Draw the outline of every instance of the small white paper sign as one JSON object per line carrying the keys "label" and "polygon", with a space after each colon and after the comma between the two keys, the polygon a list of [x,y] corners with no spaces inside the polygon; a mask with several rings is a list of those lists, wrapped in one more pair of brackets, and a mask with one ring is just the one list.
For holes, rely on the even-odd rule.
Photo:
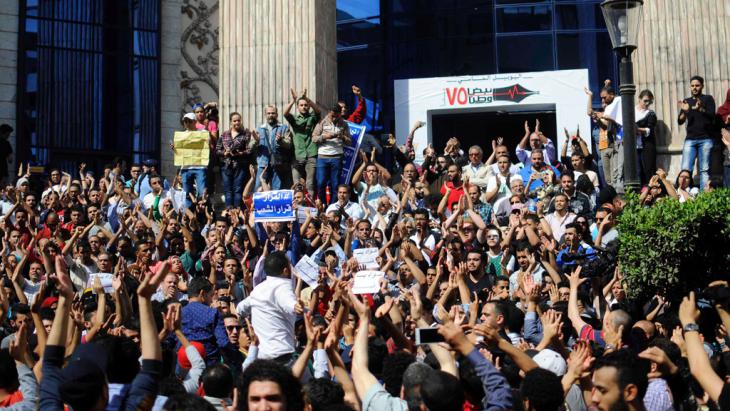
{"label": "small white paper sign", "polygon": [[376,294],[380,289],[380,279],[384,278],[385,273],[381,271],[360,271],[355,274],[354,278],[354,282],[352,290],[353,294]]}
{"label": "small white paper sign", "polygon": [[312,259],[308,255],[304,255],[297,263],[294,268],[305,283],[311,287],[315,289],[318,285],[319,273],[319,265]]}
{"label": "small white paper sign", "polygon": [[93,290],[93,285],[96,277],[100,277],[101,284],[104,288],[105,293],[113,293],[113,287],[112,282],[115,274],[109,273],[95,273],[90,275],[87,284],[87,288],[92,288]]}
{"label": "small white paper sign", "polygon": [[353,252],[353,256],[357,261],[359,265],[364,265],[367,270],[376,270],[380,268],[380,266],[377,262],[376,259],[379,253],[379,249],[375,247],[370,248],[366,248],[356,249]]}
{"label": "small white paper sign", "polygon": [[305,210],[309,209],[310,213],[313,218],[317,218],[318,212],[317,208],[301,206],[298,206],[297,211],[298,221],[301,226],[302,223],[303,225],[306,220],[307,216]]}

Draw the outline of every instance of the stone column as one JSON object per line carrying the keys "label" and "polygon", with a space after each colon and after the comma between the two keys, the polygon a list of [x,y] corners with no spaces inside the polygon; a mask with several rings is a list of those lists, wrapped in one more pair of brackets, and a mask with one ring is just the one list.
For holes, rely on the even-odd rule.
{"label": "stone column", "polygon": [[264,106],[271,105],[278,107],[283,122],[282,108],[291,100],[290,91],[291,87],[300,92],[307,87],[309,97],[327,108],[335,103],[337,98],[336,0],[220,0],[220,60],[219,91],[222,128],[227,130],[229,113],[235,111],[241,113],[244,126],[251,129],[264,121]]}
{"label": "stone column", "polygon": [[[675,175],[679,172],[682,147],[687,128],[677,125],[678,108],[677,101],[689,96],[689,81],[694,74],[705,78],[704,94],[713,95],[718,106],[724,102],[730,76],[730,59],[725,51],[730,39],[730,4],[725,0],[697,0],[689,2],[682,0],[665,0],[660,2],[644,1],[643,18],[637,51],[634,55],[635,79],[638,94],[644,89],[650,89],[655,96],[655,110],[659,120],[657,135],[658,166],[668,170],[670,175]],[[722,161],[717,155],[713,159],[713,169],[717,172]]]}
{"label": "stone column", "polygon": [[[16,130],[11,135],[9,141],[16,152],[15,147],[15,137],[17,132],[16,119],[16,103],[18,72],[17,73],[19,14],[19,7],[18,0],[3,1],[3,5],[0,9],[0,124],[7,123]],[[12,170],[17,170],[15,160],[9,167],[9,172],[11,177],[16,173]],[[15,159],[16,155],[12,157]]]}

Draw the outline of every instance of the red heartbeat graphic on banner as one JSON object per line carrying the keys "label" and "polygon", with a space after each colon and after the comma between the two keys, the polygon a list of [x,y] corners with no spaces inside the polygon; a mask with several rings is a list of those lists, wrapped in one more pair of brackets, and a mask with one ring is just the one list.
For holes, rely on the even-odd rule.
{"label": "red heartbeat graphic on banner", "polygon": [[496,101],[502,101],[519,102],[531,95],[536,94],[540,92],[528,90],[519,84],[515,84],[510,86],[492,89],[491,88],[465,87],[453,87],[444,89],[445,93],[445,102],[449,105],[487,104]]}

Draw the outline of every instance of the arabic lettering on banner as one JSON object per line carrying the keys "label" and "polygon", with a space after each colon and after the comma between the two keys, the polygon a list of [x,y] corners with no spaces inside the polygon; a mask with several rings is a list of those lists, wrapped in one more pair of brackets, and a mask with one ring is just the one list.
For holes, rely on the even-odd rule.
{"label": "arabic lettering on banner", "polygon": [[348,184],[356,163],[362,139],[366,130],[365,125],[357,124],[351,122],[347,122],[352,140],[352,145],[343,148],[342,166],[340,178],[340,184]]}
{"label": "arabic lettering on banner", "polygon": [[318,286],[319,272],[319,264],[310,257],[305,254],[297,263],[294,269],[298,273],[300,278],[308,285],[313,289]]}
{"label": "arabic lettering on banner", "polygon": [[101,285],[103,286],[105,293],[113,293],[113,282],[114,274],[110,273],[93,273],[92,275],[91,273],[87,282],[87,288],[92,288],[93,290],[93,285],[96,277],[99,277]]}
{"label": "arabic lettering on banner", "polygon": [[175,132],[173,140],[174,148],[174,165],[178,167],[183,166],[208,166],[210,151],[209,140],[210,132],[203,130],[196,131],[181,131]]}
{"label": "arabic lettering on banner", "polygon": [[380,289],[380,280],[385,277],[385,273],[381,271],[358,271],[354,277],[354,282],[352,290],[352,294],[376,294]]}
{"label": "arabic lettering on banner", "polygon": [[371,248],[367,248],[355,249],[353,252],[353,256],[357,261],[359,265],[364,265],[366,270],[377,270],[380,266],[377,262],[377,258],[379,253],[379,249],[375,247]]}
{"label": "arabic lettering on banner", "polygon": [[293,194],[293,190],[275,190],[264,192],[257,192],[253,194],[254,220],[257,222],[294,221],[294,210],[292,206]]}

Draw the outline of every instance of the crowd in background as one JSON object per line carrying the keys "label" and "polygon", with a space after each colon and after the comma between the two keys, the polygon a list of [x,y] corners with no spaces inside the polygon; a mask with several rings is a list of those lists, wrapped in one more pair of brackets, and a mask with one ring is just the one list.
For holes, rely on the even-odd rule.
{"label": "crowd in background", "polygon": [[[281,122],[276,106],[266,107],[262,125],[246,128],[239,113],[229,113],[229,130],[219,130],[216,104],[197,105],[182,118],[183,130],[209,132],[209,166],[183,166],[173,176],[162,176],[156,159],[128,164],[120,158],[95,175],[82,162],[76,170],[47,169],[47,182],[36,185],[29,166],[20,164],[17,176],[4,187],[0,203],[2,244],[0,303],[0,410],[114,410],[118,409],[217,410],[611,410],[730,409],[729,289],[723,280],[708,285],[715,299],[700,313],[694,292],[679,303],[657,295],[647,301],[629,299],[616,253],[619,236],[617,221],[624,209],[622,128],[619,99],[607,81],[600,90],[602,109],[591,108],[591,91],[586,89],[593,130],[587,135],[565,128],[563,136],[553,136],[537,122],[525,122],[517,147],[506,146],[502,137],[484,136],[485,144],[462,148],[459,136],[451,137],[441,151],[427,145],[418,164],[412,140],[425,124],[417,120],[400,147],[392,134],[381,139],[365,134],[350,181],[340,181],[345,149],[353,142],[347,122],[362,123],[368,109],[359,87],[351,87],[358,104],[352,114],[344,100],[325,108],[293,89]],[[678,123],[688,127],[681,170],[673,179],[656,166],[656,117],[651,90],[641,91],[636,108],[637,146],[642,185],[639,201],[648,208],[660,201],[686,202],[723,184],[710,176],[710,151],[714,145],[730,147],[730,98],[716,109],[712,97],[702,94],[702,78],[694,77],[690,97],[679,103]],[[260,223],[252,209],[254,192],[293,189],[294,221]],[[353,281],[364,269],[385,272],[376,292],[354,294]],[[296,267],[303,258],[318,266],[318,278],[308,282]],[[725,184],[730,183],[728,149],[724,149]],[[11,148],[0,143],[0,157],[11,159]],[[374,250],[375,261],[363,261],[365,249]],[[1,143],[13,130],[0,125]],[[694,162],[698,162],[699,186],[694,186]]]}

